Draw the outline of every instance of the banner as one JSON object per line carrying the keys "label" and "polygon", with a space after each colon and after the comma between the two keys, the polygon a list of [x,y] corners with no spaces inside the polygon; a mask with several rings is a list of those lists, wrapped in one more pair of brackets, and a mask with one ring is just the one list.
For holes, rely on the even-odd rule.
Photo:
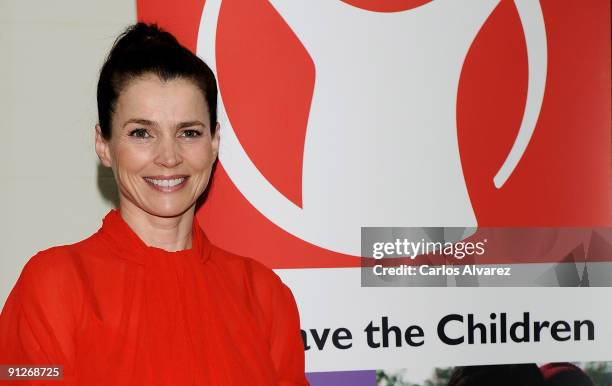
{"label": "banner", "polygon": [[[607,376],[612,355],[612,314],[607,310],[611,291],[612,162],[610,44],[610,2],[606,0],[292,0],[184,0],[172,2],[137,0],[139,20],[158,23],[205,60],[217,75],[220,93],[221,151],[210,193],[198,216],[210,240],[226,250],[258,259],[275,270],[292,290],[299,305],[308,371],[312,384],[423,384],[429,376],[442,379],[456,366],[528,363],[581,362],[580,371]],[[408,241],[454,245],[471,239],[499,252],[467,260],[418,253],[393,256],[413,258],[405,267],[433,269],[432,277],[407,283],[389,279],[384,287],[364,281],[363,272],[373,267],[363,261],[373,244]],[[509,272],[513,280],[489,280],[483,270]],[[447,268],[457,267],[459,274],[449,274]]]}

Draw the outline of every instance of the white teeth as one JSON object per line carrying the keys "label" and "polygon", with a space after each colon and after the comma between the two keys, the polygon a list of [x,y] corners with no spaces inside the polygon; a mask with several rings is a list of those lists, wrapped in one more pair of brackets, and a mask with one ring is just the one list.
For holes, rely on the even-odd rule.
{"label": "white teeth", "polygon": [[181,178],[171,179],[170,180],[166,179],[161,180],[159,179],[145,178],[148,182],[152,183],[158,186],[165,187],[173,187],[182,183],[185,179],[185,177],[179,177]]}

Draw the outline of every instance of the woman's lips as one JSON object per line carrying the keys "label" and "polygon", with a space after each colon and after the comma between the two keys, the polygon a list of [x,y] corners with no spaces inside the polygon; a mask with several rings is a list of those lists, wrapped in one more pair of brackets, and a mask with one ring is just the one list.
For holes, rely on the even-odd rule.
{"label": "woman's lips", "polygon": [[182,175],[180,176],[159,176],[143,177],[144,180],[153,188],[161,192],[173,192],[178,190],[184,187],[189,176]]}

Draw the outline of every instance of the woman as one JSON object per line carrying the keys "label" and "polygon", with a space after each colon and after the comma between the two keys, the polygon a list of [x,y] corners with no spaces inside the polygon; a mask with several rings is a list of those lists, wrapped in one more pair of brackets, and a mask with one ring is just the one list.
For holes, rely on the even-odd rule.
{"label": "woman", "polygon": [[28,262],[7,301],[0,317],[0,364],[64,365],[64,382],[48,381],[54,385],[307,385],[304,375],[304,353],[299,331],[297,308],[289,290],[272,271],[253,260],[233,255],[211,245],[194,219],[196,203],[206,188],[219,149],[219,126],[216,122],[217,90],[214,75],[204,62],[179,44],[170,34],[152,26],[140,23],[131,27],[117,40],[101,70],[97,93],[99,120],[96,130],[96,151],[103,165],[112,167],[119,192],[119,210],[113,210],[105,218],[99,231],[87,239],[72,245],[56,247],[39,253]]}

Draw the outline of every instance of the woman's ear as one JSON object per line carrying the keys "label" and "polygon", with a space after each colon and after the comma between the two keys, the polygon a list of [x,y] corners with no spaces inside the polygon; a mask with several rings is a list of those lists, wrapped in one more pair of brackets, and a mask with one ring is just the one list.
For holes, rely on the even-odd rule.
{"label": "woman's ear", "polygon": [[212,148],[215,158],[217,158],[219,149],[220,139],[220,125],[217,121],[215,128],[212,138]]}
{"label": "woman's ear", "polygon": [[98,156],[102,164],[107,167],[111,167],[111,161],[110,150],[108,142],[102,135],[100,124],[96,124],[95,129],[95,149]]}

